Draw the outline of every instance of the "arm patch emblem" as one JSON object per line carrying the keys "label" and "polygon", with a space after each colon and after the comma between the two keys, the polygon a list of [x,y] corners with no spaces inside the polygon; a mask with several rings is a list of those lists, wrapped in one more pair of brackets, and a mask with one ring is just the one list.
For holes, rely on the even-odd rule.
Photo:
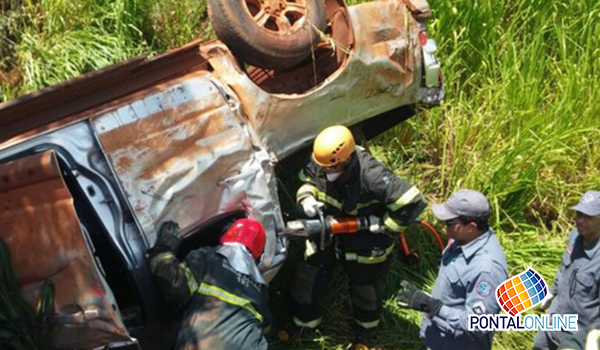
{"label": "arm patch emblem", "polygon": [[476,288],[476,291],[479,296],[486,297],[490,295],[492,291],[492,287],[491,287],[490,283],[486,282],[487,281],[483,281],[479,283]]}

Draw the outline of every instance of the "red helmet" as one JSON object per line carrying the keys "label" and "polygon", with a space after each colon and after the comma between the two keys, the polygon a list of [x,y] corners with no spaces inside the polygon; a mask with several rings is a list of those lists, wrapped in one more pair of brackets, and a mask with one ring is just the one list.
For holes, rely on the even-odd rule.
{"label": "red helmet", "polygon": [[265,247],[266,237],[265,231],[262,225],[258,221],[251,219],[245,218],[236,220],[226,233],[221,237],[220,241],[221,243],[232,242],[240,243],[247,247],[255,260],[259,259],[263,252]]}

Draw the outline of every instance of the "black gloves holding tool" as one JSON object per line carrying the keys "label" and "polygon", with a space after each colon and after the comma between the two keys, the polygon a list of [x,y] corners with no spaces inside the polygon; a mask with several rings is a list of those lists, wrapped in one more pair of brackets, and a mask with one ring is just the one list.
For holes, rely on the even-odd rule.
{"label": "black gloves holding tool", "polygon": [[431,317],[437,315],[443,305],[443,304],[440,300],[433,298],[428,294],[414,286],[414,285],[407,281],[403,280],[401,283],[401,289],[398,291],[396,301],[403,307],[425,312]]}

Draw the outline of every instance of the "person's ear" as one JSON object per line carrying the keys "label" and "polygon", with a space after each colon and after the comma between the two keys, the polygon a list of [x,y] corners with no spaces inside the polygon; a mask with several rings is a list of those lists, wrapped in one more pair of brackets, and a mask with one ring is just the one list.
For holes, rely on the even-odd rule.
{"label": "person's ear", "polygon": [[468,226],[472,229],[474,230],[478,230],[478,227],[476,223],[474,222],[468,222],[470,223],[466,226]]}

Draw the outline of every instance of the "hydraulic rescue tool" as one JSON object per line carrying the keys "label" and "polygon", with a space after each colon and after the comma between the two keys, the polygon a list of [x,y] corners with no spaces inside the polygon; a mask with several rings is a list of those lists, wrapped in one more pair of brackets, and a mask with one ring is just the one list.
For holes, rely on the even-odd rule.
{"label": "hydraulic rescue tool", "polygon": [[[319,237],[320,241],[320,247],[325,247],[334,235],[348,234],[354,234],[360,231],[369,231],[375,233],[385,233],[385,228],[380,224],[381,219],[375,216],[363,217],[340,217],[326,216],[319,210],[317,219],[303,219],[288,222],[284,231],[279,235],[290,238],[308,238]],[[409,262],[414,262],[419,259],[419,253],[410,250],[403,231],[398,233],[401,252]],[[410,223],[422,225],[432,235],[437,246],[440,252],[444,249],[444,244],[440,235],[434,227],[425,221],[419,220]]]}

